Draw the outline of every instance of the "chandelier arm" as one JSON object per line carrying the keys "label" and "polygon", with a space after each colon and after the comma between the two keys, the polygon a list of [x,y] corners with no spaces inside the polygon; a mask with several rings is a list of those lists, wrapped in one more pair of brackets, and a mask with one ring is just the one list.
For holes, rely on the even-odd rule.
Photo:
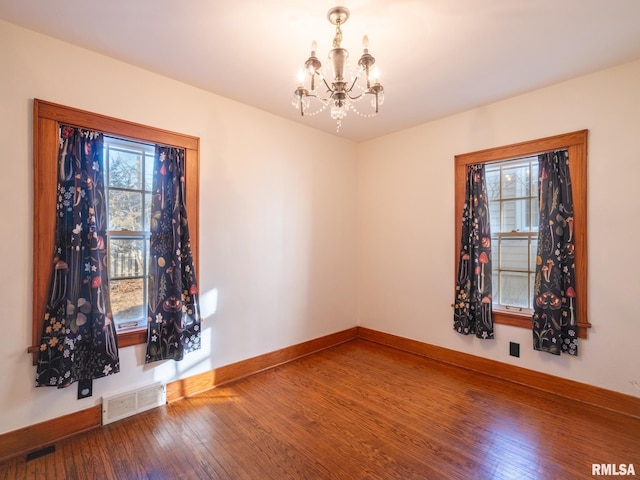
{"label": "chandelier arm", "polygon": [[325,98],[316,93],[314,94],[308,94],[305,96],[309,97],[313,97],[326,104],[330,99],[333,92],[329,89],[328,89],[326,93],[330,95],[329,96]]}
{"label": "chandelier arm", "polygon": [[357,74],[354,79],[354,80],[351,85],[347,90],[347,92],[351,92],[353,89],[360,76],[360,74]]}
{"label": "chandelier arm", "polygon": [[324,98],[320,96],[317,94],[307,94],[306,97],[310,97],[315,98],[319,101],[325,104],[330,100],[330,97],[326,98]]}
{"label": "chandelier arm", "polygon": [[324,76],[322,76],[322,79],[324,83],[327,88],[327,91],[333,93],[333,90],[326,80]]}

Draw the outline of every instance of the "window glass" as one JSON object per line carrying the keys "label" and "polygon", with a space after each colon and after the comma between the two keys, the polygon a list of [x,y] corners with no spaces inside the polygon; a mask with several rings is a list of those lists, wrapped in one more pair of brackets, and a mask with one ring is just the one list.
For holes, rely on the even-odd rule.
{"label": "window glass", "polygon": [[139,278],[137,279],[128,279],[111,281],[110,286],[111,306],[118,331],[125,329],[133,329],[137,327],[143,327],[147,324],[143,321],[146,317],[146,307],[143,299],[145,287],[144,279]]}
{"label": "window glass", "polygon": [[118,146],[118,140],[108,136],[105,146],[108,153],[109,187],[132,189],[140,190],[142,187],[142,158],[138,149],[134,150],[126,150]]}
{"label": "window glass", "polygon": [[499,303],[503,306],[521,308],[531,308],[529,285],[529,275],[525,272],[503,271],[499,274]]}
{"label": "window glass", "polygon": [[498,267],[502,270],[510,270],[527,271],[529,267],[529,237],[508,237],[500,238],[499,236],[499,248]]}
{"label": "window glass", "polygon": [[142,192],[135,192],[119,190],[109,188],[108,197],[108,220],[109,230],[120,230],[141,231],[143,228],[143,221],[144,209]]}

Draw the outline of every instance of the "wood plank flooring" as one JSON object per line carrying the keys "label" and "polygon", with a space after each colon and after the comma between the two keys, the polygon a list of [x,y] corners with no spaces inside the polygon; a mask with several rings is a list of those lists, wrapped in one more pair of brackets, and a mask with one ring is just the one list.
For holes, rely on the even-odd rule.
{"label": "wood plank flooring", "polygon": [[346,479],[351,480],[438,479],[592,479],[592,464],[633,464],[640,478],[640,421],[519,386],[365,341],[355,340],[290,363],[57,443],[55,452],[30,461],[20,456],[0,464],[0,479],[252,479]]}

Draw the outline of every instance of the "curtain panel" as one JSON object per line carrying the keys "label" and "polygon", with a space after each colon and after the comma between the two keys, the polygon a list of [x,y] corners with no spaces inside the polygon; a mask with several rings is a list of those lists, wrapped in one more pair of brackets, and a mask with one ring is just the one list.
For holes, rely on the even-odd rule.
{"label": "curtain panel", "polygon": [[557,355],[561,353],[578,355],[578,335],[575,305],[576,297],[575,280],[574,233],[573,202],[568,153],[566,149],[539,155],[539,201],[540,209],[539,232],[534,289],[534,311],[532,319],[533,339],[534,349]]}
{"label": "curtain panel", "polygon": [[106,252],[106,213],[103,166],[103,133],[62,125],[59,151],[55,235],[52,274],[37,362],[36,386],[66,387],[74,382],[89,380],[116,373],[120,369],[116,334],[110,304]]}
{"label": "curtain panel", "polygon": [[454,329],[463,335],[474,334],[479,338],[490,339],[494,338],[494,331],[492,313],[492,284],[491,241],[489,209],[484,164],[468,166],[466,189],[466,198],[462,215],[462,229],[459,264],[456,286],[454,309]]}
{"label": "curtain panel", "polygon": [[185,200],[184,149],[157,145],[156,149],[153,184],[150,229],[150,275],[148,301],[148,340],[145,364],[166,359],[182,360],[184,354],[199,349],[201,344],[201,321],[198,300],[198,291],[192,256]]}

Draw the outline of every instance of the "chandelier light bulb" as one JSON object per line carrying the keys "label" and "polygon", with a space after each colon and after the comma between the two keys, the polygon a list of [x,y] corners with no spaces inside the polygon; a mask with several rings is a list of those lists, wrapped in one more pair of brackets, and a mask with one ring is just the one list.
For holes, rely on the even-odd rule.
{"label": "chandelier light bulb", "polygon": [[317,49],[317,44],[316,40],[313,40],[311,44],[311,55],[314,56]]}
{"label": "chandelier light bulb", "polygon": [[374,83],[379,83],[380,74],[379,71],[378,67],[374,67],[372,75],[372,79]]}
{"label": "chandelier light bulb", "polygon": [[362,44],[365,50],[367,50],[369,45],[369,42],[368,35],[365,34],[363,37]]}
{"label": "chandelier light bulb", "polygon": [[300,68],[297,75],[298,79],[298,82],[299,86],[302,86],[304,82],[304,70],[301,68]]}

